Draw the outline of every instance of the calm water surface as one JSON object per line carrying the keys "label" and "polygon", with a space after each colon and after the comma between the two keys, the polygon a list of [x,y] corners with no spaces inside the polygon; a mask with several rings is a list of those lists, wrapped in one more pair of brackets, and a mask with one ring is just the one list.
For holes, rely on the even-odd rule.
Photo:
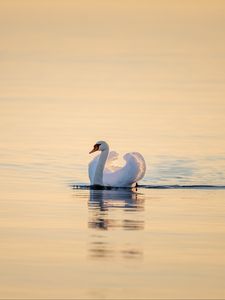
{"label": "calm water surface", "polygon": [[146,299],[165,298],[212,298],[224,298],[225,261],[224,256],[225,245],[224,230],[225,226],[224,211],[225,190],[197,189],[171,189],[167,190],[159,189],[131,191],[106,191],[72,190],[66,187],[40,183],[36,179],[21,180],[19,185],[11,184],[2,188],[3,196],[0,205],[1,251],[1,298],[46,299],[66,298],[70,299],[79,298],[121,298],[142,298]]}

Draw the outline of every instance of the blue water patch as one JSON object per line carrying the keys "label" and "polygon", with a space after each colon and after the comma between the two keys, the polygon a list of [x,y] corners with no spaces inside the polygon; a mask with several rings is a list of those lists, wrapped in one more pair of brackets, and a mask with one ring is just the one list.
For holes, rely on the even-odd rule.
{"label": "blue water patch", "polygon": [[165,185],[172,186],[172,185],[176,186],[223,186],[225,183],[225,163],[224,156],[199,157],[194,158],[182,157],[184,158],[172,157],[159,157],[153,157],[151,162],[149,162],[145,178],[140,182],[146,185],[150,184],[157,186]]}

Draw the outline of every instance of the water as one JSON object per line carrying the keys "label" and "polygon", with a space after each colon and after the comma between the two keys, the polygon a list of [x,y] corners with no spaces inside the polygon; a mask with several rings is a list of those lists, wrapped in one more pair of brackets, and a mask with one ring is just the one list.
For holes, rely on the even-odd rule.
{"label": "water", "polygon": [[[75,299],[104,299],[121,298],[134,299],[191,298],[195,299],[210,298],[224,298],[225,263],[224,258],[225,243],[224,234],[224,200],[225,194],[224,181],[225,167],[221,137],[196,139],[193,132],[189,132],[189,147],[176,136],[165,137],[162,133],[164,129],[155,127],[155,135],[150,139],[144,124],[136,130],[136,124],[131,117],[126,118],[129,126],[124,133],[120,130],[123,126],[123,119],[117,119],[115,128],[114,117],[106,118],[98,124],[95,117],[86,106],[88,102],[78,104],[82,111],[76,112],[77,105],[70,100],[38,99],[1,99],[3,132],[0,163],[1,183],[0,218],[1,244],[1,279],[0,290],[2,299],[22,298],[27,299],[55,299],[60,298]],[[128,151],[139,151],[144,155],[147,165],[147,173],[137,190],[108,190],[100,191],[90,190],[86,167],[92,157],[88,153],[95,142],[103,137],[117,150],[121,153]],[[107,134],[101,126],[107,122]],[[211,145],[212,141],[216,144],[211,148],[204,145]],[[197,149],[193,142],[199,143]],[[165,142],[166,148],[160,146]],[[217,112],[218,119],[221,113]]]}
{"label": "water", "polygon": [[179,190],[175,189],[139,189],[133,192],[128,190],[116,191],[74,190],[59,188],[50,189],[45,183],[32,185],[28,182],[25,186],[21,185],[19,190],[12,187],[1,201],[1,283],[1,298],[47,299],[64,298],[72,299],[77,298],[96,299],[111,298],[175,298],[180,299],[184,294],[186,298],[224,298],[224,250],[225,246],[224,233],[224,190],[192,189]]}
{"label": "water", "polygon": [[[5,1],[1,3],[0,18],[0,85],[0,129],[1,133],[0,154],[1,197],[0,202],[0,264],[0,297],[4,299],[109,298],[145,299],[180,298],[205,299],[224,299],[225,264],[224,255],[225,246],[224,231],[225,161],[224,36],[224,3],[205,1],[204,7],[191,1],[181,5],[175,1],[169,3],[142,1],[141,4],[110,1],[105,2],[87,1],[88,5],[84,5],[82,1],[56,1],[53,8],[51,1],[37,2]],[[88,154],[97,140],[106,140],[111,148],[123,156],[126,152],[138,151],[145,157],[147,168],[146,175],[135,190],[118,189],[98,191],[89,189],[87,166],[93,156]]]}
{"label": "water", "polygon": [[[63,184],[89,184],[87,166],[93,155],[87,154],[97,140],[104,139],[108,142],[112,150],[118,151],[121,156],[121,163],[123,163],[122,156],[128,151],[140,151],[145,158],[147,166],[146,177],[139,183],[145,185],[224,185],[225,179],[225,163],[224,144],[225,136],[224,129],[220,127],[220,134],[216,133],[214,137],[208,137],[208,129],[201,131],[203,137],[195,138],[195,128],[191,128],[187,133],[176,131],[176,135],[168,132],[165,137],[164,132],[168,128],[156,126],[152,129],[146,120],[151,117],[151,106],[155,105],[155,109],[163,119],[167,118],[167,124],[171,123],[170,111],[177,110],[177,104],[171,102],[171,110],[163,114],[160,103],[156,108],[156,103],[149,103],[148,113],[146,117],[146,107],[139,101],[139,115],[135,118],[131,107],[128,115],[123,111],[125,103],[118,101],[118,107],[114,108],[115,112],[109,107],[105,108],[96,100],[81,102],[77,99],[72,100],[44,99],[12,99],[2,98],[1,103],[2,141],[0,165],[2,174],[5,179],[9,180],[14,176],[22,178],[32,177],[41,180]],[[115,114],[117,109],[124,113],[128,127],[125,132],[124,118],[117,118]],[[219,120],[223,118],[219,109],[209,115]],[[197,122],[198,117],[190,112],[190,119]],[[91,111],[85,108],[88,104],[92,107]],[[193,112],[197,110],[194,104],[188,104],[193,106]],[[92,106],[92,102],[98,105],[96,109]],[[106,117],[109,111],[113,115]],[[202,126],[206,126],[208,122],[203,122]],[[145,117],[145,123],[140,123]],[[209,107],[214,108],[213,102]],[[206,118],[209,112],[204,113]],[[79,111],[76,110],[79,103]],[[113,124],[117,123],[117,129]],[[180,127],[184,126],[181,122]]]}

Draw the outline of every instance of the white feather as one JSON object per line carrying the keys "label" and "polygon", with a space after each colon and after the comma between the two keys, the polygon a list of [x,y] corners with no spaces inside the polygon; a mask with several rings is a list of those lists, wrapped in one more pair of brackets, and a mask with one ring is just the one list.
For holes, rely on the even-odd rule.
{"label": "white feather", "polygon": [[[146,168],[145,160],[141,154],[136,152],[127,153],[123,157],[126,163],[123,167],[119,167],[117,164],[119,154],[114,151],[111,151],[108,156],[104,169],[103,174],[103,182],[104,186],[121,187],[131,187],[137,182],[143,178],[145,174]],[[99,160],[100,155],[97,155],[89,164],[89,169],[88,167],[90,181],[92,185],[94,181],[94,177]]]}

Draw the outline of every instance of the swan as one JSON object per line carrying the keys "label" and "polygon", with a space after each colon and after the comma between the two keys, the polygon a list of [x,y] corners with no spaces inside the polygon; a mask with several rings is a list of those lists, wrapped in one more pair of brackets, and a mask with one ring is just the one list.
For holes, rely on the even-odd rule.
{"label": "swan", "polygon": [[127,153],[123,157],[126,163],[123,167],[119,167],[115,165],[115,161],[116,161],[118,157],[118,153],[114,151],[109,152],[109,145],[104,141],[98,141],[93,148],[88,154],[98,151],[102,152],[98,155],[89,163],[88,170],[90,181],[92,186],[99,187],[134,187],[137,183],[140,180],[144,177],[146,169],[145,161],[143,157],[140,153],[136,152]]}

